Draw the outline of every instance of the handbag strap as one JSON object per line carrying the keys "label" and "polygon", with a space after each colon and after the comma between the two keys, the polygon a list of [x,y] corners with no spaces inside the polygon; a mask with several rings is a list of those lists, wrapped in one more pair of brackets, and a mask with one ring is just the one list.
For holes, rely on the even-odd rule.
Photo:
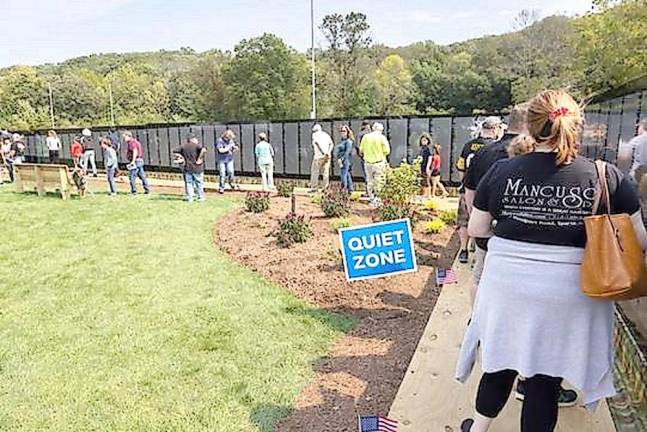
{"label": "handbag strap", "polygon": [[595,163],[597,175],[597,188],[593,206],[593,216],[599,213],[601,203],[605,208],[605,214],[611,214],[611,209],[610,198],[607,179],[606,178],[606,162],[600,160],[596,160]]}

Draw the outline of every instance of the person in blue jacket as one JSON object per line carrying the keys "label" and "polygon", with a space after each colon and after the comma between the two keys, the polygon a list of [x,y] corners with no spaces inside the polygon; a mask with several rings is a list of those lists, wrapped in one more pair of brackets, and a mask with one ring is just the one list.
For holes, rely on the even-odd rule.
{"label": "person in blue jacket", "polygon": [[341,170],[340,176],[341,178],[342,188],[348,192],[353,192],[353,183],[351,169],[352,171],[352,153],[354,145],[354,135],[351,129],[346,125],[341,127],[340,131],[342,138],[338,145],[336,146],[334,156]]}

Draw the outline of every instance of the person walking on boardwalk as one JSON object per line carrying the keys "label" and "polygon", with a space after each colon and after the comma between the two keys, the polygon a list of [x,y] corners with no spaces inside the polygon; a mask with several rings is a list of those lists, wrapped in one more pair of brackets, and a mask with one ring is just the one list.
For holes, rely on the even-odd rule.
{"label": "person walking on boardwalk", "polygon": [[[528,132],[535,142],[534,151],[525,155],[497,161],[481,180],[477,188],[469,223],[469,234],[475,238],[489,238],[487,255],[472,314],[462,345],[455,378],[464,383],[469,376],[480,352],[483,372],[476,397],[476,413],[461,424],[461,432],[486,432],[504,407],[518,375],[525,376],[525,392],[521,416],[521,432],[553,432],[556,426],[561,382],[566,380],[582,392],[584,405],[592,409],[597,402],[615,394],[613,379],[614,358],[613,341],[614,302],[590,298],[582,292],[580,274],[586,240],[584,218],[594,213],[597,193],[598,173],[594,162],[578,155],[578,137],[584,119],[580,106],[567,92],[548,90],[537,95],[528,105]],[[607,164],[606,176],[610,197],[610,213],[629,213],[637,237],[643,250],[647,249],[647,238],[635,185],[614,166]]]}
{"label": "person walking on boardwalk", "polygon": [[[459,158],[456,163],[456,169],[464,174],[468,169],[472,159],[476,153],[484,147],[489,145],[497,140],[501,124],[500,118],[492,116],[487,118],[483,121],[478,129],[478,136],[468,142],[464,145]],[[465,186],[461,183],[457,220],[457,224],[459,228],[460,247],[459,262],[465,264],[469,261],[469,248],[470,239],[467,230],[467,226],[469,218],[469,211],[465,197]]]}

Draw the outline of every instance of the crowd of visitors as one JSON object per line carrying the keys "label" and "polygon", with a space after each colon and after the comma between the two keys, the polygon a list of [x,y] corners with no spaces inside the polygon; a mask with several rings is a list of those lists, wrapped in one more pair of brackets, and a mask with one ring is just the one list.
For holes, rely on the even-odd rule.
{"label": "crowd of visitors", "polygon": [[[363,120],[357,140],[354,132],[349,125],[342,125],[339,130],[340,139],[336,144],[330,135],[318,123],[312,127],[312,152],[310,192],[314,193],[326,190],[330,185],[331,164],[335,164],[339,169],[342,190],[354,192],[352,167],[359,162],[367,188],[367,195],[373,207],[380,205],[379,192],[384,180],[390,152],[390,143],[384,132],[384,125]],[[144,148],[129,130],[120,134],[113,128],[98,136],[85,127],[80,134],[73,137],[70,147],[75,183],[84,189],[87,183],[85,176],[89,173],[94,177],[98,176],[97,153],[102,152],[109,194],[116,195],[116,177],[120,174],[119,167],[122,143],[126,146],[126,158],[123,162],[128,174],[131,194],[137,195],[136,181],[140,178],[145,194],[151,192],[144,166]],[[182,145],[172,150],[173,162],[182,169],[185,185],[185,199],[191,203],[196,195],[198,201],[204,201],[204,162],[208,149],[199,143],[196,135],[189,134]],[[420,139],[421,181],[424,186],[423,193],[426,197],[436,196],[439,190],[444,198],[449,194],[440,180],[441,158],[441,147],[434,143],[430,134],[426,132]],[[227,185],[233,190],[240,190],[235,174],[235,155],[240,149],[236,142],[236,136],[232,129],[226,129],[216,141],[214,150],[219,176],[218,192],[224,194]],[[263,191],[274,191],[274,162],[275,152],[266,132],[260,132],[257,137],[254,153],[259,172]],[[18,135],[2,134],[2,150],[3,162],[9,171],[9,175],[13,177],[12,163],[22,163],[25,151],[24,139]],[[49,130],[45,142],[49,163],[61,163],[62,143],[55,130]]]}
{"label": "crowd of visitors", "polygon": [[[563,379],[582,391],[582,403],[592,409],[598,401],[615,394],[613,379],[613,302],[588,297],[582,290],[580,275],[586,241],[584,218],[602,212],[629,214],[638,240],[643,250],[647,250],[647,238],[635,183],[610,164],[606,164],[606,174],[601,178],[594,162],[578,155],[578,137],[583,121],[580,105],[565,91],[544,91],[529,102],[513,107],[507,132],[497,140],[497,122],[485,121],[479,137],[466,145],[459,163],[465,174],[461,199],[462,227],[475,239],[473,309],[459,357],[456,376],[462,382],[469,377],[479,351],[483,371],[476,397],[476,413],[461,424],[461,432],[483,432],[488,430],[505,405],[517,379],[516,396],[523,401],[521,432],[551,432],[557,427],[558,407],[574,405],[578,397],[576,392],[562,388]],[[600,200],[601,182],[606,182],[610,197],[608,208]],[[467,241],[462,239],[461,261],[467,261]]]}

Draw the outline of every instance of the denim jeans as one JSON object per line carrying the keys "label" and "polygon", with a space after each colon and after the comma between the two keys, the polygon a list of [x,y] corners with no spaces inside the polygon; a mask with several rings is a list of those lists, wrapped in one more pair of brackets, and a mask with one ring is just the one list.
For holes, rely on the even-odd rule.
{"label": "denim jeans", "polygon": [[200,201],[204,200],[204,173],[192,173],[184,172],[185,190],[185,197],[188,202],[192,202],[194,197],[194,191],[197,196],[198,200]]}
{"label": "denim jeans", "polygon": [[234,187],[234,160],[227,162],[219,162],[219,174],[220,172],[219,181],[219,186],[221,190],[224,190],[225,184],[225,179],[229,183],[232,188]]}
{"label": "denim jeans", "polygon": [[88,150],[83,153],[83,154],[81,162],[81,167],[82,165],[83,170],[87,172],[88,166],[88,162],[92,167],[92,171],[94,176],[95,174],[96,176],[97,172],[95,154],[95,150]]}
{"label": "denim jeans", "polygon": [[351,175],[352,166],[349,161],[344,161],[342,165],[341,170],[340,176],[341,178],[341,182],[343,189],[349,192],[353,192],[354,188],[353,186],[352,173]]}
{"label": "denim jeans", "polygon": [[144,169],[144,160],[138,158],[135,162],[135,168],[129,170],[129,175],[131,190],[131,194],[137,194],[136,183],[136,178],[138,177],[141,179],[145,193],[149,193],[150,191],[149,185],[146,176]]}
{"label": "denim jeans", "polygon": [[110,167],[106,168],[107,179],[108,181],[109,191],[112,195],[116,193],[116,189],[115,176],[117,168],[113,166],[114,167]]}

